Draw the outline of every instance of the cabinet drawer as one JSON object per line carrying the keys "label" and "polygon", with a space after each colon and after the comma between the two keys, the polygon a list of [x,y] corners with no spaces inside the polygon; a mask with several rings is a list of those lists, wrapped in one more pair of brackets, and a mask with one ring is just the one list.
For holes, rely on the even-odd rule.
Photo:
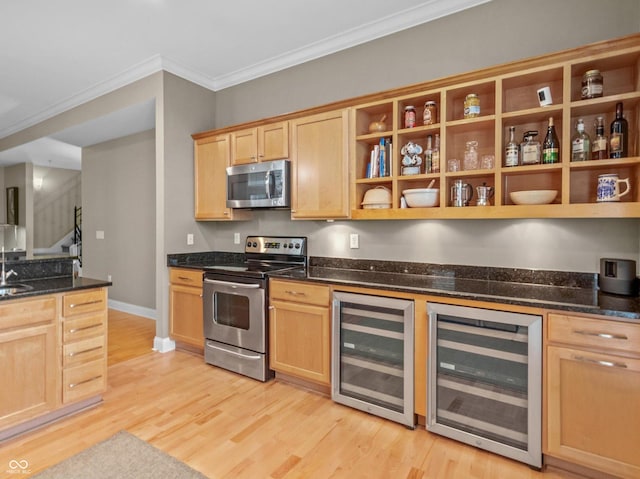
{"label": "cabinet drawer", "polygon": [[186,269],[176,268],[170,268],[170,284],[178,284],[197,287],[202,287],[203,277],[203,271],[199,270]]}
{"label": "cabinet drawer", "polygon": [[105,336],[104,335],[63,345],[63,367],[68,367],[106,358],[105,357]]}
{"label": "cabinet drawer", "polygon": [[106,388],[106,364],[105,360],[97,360],[80,366],[66,369],[63,370],[63,402],[67,403],[102,393]]}
{"label": "cabinet drawer", "polygon": [[549,314],[548,329],[548,339],[552,342],[558,342],[592,348],[617,350],[635,353],[640,353],[640,325],[606,320],[602,320],[569,315],[555,314]]}
{"label": "cabinet drawer", "polygon": [[56,320],[56,298],[52,296],[47,296],[42,298],[22,300],[12,300],[4,302],[0,307],[0,330],[7,330],[19,327],[20,328],[39,323],[52,322]]}
{"label": "cabinet drawer", "polygon": [[92,314],[76,318],[64,319],[63,322],[63,342],[66,343],[105,334],[105,329],[106,315],[102,312],[96,314]]}
{"label": "cabinet drawer", "polygon": [[291,301],[322,306],[327,306],[330,302],[330,290],[329,286],[311,284],[302,282],[295,282],[275,280],[271,280],[269,285],[270,289],[270,298],[287,301]]}
{"label": "cabinet drawer", "polygon": [[63,316],[66,317],[96,311],[106,310],[106,296],[105,289],[95,289],[75,293],[65,294],[63,297]]}

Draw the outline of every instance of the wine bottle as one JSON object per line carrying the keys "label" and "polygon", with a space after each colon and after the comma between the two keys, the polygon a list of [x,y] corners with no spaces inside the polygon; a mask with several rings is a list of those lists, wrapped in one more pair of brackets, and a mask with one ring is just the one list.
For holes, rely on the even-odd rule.
{"label": "wine bottle", "polygon": [[542,148],[542,164],[548,164],[560,162],[560,145],[554,124],[553,117],[550,117],[548,123],[548,127]]}
{"label": "wine bottle", "polygon": [[434,147],[432,153],[432,173],[440,173],[440,138],[437,132],[435,135],[435,142]]}
{"label": "wine bottle", "polygon": [[610,127],[610,158],[624,158],[628,156],[628,122],[623,116],[623,106],[622,102],[616,103],[616,115]]}
{"label": "wine bottle", "polygon": [[518,145],[515,139],[515,126],[509,126],[509,139],[505,146],[505,167],[518,166],[519,156]]}
{"label": "wine bottle", "polygon": [[591,155],[591,143],[589,135],[585,131],[584,122],[582,118],[577,120],[576,129],[572,137],[571,148],[571,161],[585,161],[590,159]]}
{"label": "wine bottle", "polygon": [[609,158],[608,149],[608,140],[604,132],[604,119],[602,116],[598,116],[596,120],[596,134],[594,139],[592,143],[592,160],[600,160]]}

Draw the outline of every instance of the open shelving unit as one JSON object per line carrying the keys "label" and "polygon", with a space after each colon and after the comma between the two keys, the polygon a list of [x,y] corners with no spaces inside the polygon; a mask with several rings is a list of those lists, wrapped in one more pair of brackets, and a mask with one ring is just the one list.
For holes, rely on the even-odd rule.
{"label": "open shelving unit", "polygon": [[[381,93],[378,100],[354,106],[351,112],[351,219],[594,217],[640,217],[640,44],[627,39],[605,42],[421,84],[395,91]],[[594,123],[597,116],[605,117],[606,132],[615,115],[615,104],[623,102],[625,117],[629,124],[629,154],[628,158],[570,162],[571,137],[578,118],[583,118],[590,136],[595,135]],[[511,126],[515,126],[518,144],[527,130],[538,130],[538,141],[543,142],[549,117],[553,117],[561,148],[559,163],[504,167],[504,146]],[[401,147],[411,140],[425,148],[428,135],[440,134],[440,173],[402,175]],[[597,175],[615,173],[630,180],[631,191],[617,202],[597,203],[596,198]],[[478,156],[495,155],[495,168],[447,172],[447,160],[455,158],[463,164],[465,143],[472,140],[478,141]],[[392,165],[388,177],[367,178],[367,169],[371,150],[382,138],[389,139],[392,145]],[[435,178],[434,187],[439,188],[439,206],[428,208],[401,208],[403,191],[412,188],[425,188]],[[511,191],[550,189],[559,191],[551,205],[516,205],[510,200]],[[604,94],[601,98],[581,100],[581,83],[584,72],[596,68],[603,74]],[[364,209],[361,204],[367,189],[382,185],[392,190],[391,208]],[[459,178],[473,187],[474,197],[468,207],[451,207],[450,190],[453,182]],[[481,102],[480,117],[463,119],[464,98],[470,93],[477,93]],[[475,206],[475,187],[484,184],[494,187],[495,193],[490,206]],[[439,107],[436,122],[430,125],[421,124],[425,101],[435,101]],[[403,112],[406,105],[415,105],[417,122],[414,128],[403,128]],[[537,92],[542,87],[550,87],[553,103],[544,107],[539,106]],[[379,120],[385,114],[388,131],[369,133],[368,125]]]}

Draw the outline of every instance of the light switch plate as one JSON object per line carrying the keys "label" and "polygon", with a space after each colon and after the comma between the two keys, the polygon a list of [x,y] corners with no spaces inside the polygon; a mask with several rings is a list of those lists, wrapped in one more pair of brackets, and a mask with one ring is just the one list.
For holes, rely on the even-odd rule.
{"label": "light switch plate", "polygon": [[188,235],[187,233],[187,245],[193,245],[194,243],[194,235],[189,233]]}
{"label": "light switch plate", "polygon": [[358,249],[359,247],[359,235],[354,233],[350,234],[350,248],[353,249]]}
{"label": "light switch plate", "polygon": [[236,232],[234,234],[234,244],[240,244],[240,233]]}
{"label": "light switch plate", "polygon": [[104,239],[105,235],[103,230],[97,230],[96,233],[96,239]]}

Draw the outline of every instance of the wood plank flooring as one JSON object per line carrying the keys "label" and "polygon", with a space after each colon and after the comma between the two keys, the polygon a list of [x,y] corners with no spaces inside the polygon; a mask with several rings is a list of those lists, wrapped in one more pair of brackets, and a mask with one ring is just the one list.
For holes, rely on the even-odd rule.
{"label": "wood plank flooring", "polygon": [[110,310],[109,319],[109,373],[108,388],[101,405],[0,444],[0,477],[17,477],[9,473],[8,463],[12,460],[27,460],[29,473],[19,477],[28,477],[122,430],[128,431],[212,478],[331,479],[349,478],[468,479],[569,479],[577,476],[557,471],[537,472],[525,465],[430,433],[423,428],[411,430],[394,423],[332,402],[329,398],[276,380],[262,383],[205,364],[201,357],[178,351],[163,354],[151,351],[155,322]]}

